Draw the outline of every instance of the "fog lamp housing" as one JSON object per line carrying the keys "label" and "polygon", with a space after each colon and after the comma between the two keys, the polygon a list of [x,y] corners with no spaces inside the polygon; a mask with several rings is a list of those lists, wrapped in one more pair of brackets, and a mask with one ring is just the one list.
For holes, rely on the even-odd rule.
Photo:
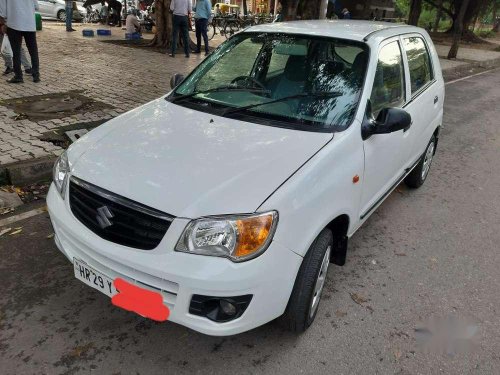
{"label": "fog lamp housing", "polygon": [[197,295],[193,295],[191,301],[189,309],[189,314],[205,317],[215,322],[221,323],[231,321],[242,316],[242,315],[247,308],[253,296],[249,295],[226,297],[220,297]]}

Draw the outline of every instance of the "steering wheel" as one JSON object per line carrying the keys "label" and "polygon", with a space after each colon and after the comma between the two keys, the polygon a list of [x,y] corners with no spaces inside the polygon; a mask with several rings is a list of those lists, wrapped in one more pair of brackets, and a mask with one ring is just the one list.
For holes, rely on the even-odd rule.
{"label": "steering wheel", "polygon": [[250,87],[257,87],[261,89],[265,92],[268,92],[268,90],[265,85],[255,78],[251,76],[238,76],[231,81],[231,83],[236,83],[240,81],[249,82],[253,83],[253,86]]}

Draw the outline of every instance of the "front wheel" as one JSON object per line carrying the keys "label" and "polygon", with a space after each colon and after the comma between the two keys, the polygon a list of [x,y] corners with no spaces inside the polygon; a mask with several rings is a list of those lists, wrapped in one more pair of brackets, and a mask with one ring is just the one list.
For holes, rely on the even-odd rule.
{"label": "front wheel", "polygon": [[327,274],[333,243],[333,236],[331,230],[325,228],[314,241],[303,260],[297,276],[291,296],[284,314],[281,318],[281,321],[286,328],[294,332],[304,332],[312,323],[316,316]]}
{"label": "front wheel", "polygon": [[411,188],[418,188],[423,185],[428,175],[435,152],[436,146],[436,139],[435,135],[433,135],[424,153],[416,167],[408,174],[404,181],[407,186]]}

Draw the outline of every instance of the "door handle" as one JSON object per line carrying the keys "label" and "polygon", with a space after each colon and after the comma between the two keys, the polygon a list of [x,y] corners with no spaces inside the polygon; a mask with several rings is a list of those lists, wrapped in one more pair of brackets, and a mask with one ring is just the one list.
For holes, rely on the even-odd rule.
{"label": "door handle", "polygon": [[439,99],[438,96],[435,96],[434,100],[434,104],[436,104],[437,103]]}

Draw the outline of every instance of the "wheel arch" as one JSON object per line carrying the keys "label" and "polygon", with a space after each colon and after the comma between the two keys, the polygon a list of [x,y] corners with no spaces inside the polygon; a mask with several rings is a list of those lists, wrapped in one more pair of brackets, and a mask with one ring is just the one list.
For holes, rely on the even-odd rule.
{"label": "wheel arch", "polygon": [[328,223],[325,227],[331,230],[333,234],[334,241],[331,258],[331,263],[342,266],[344,265],[346,260],[348,239],[347,233],[349,228],[350,220],[349,216],[346,214],[341,214],[336,217]]}
{"label": "wheel arch", "polygon": [[438,125],[435,130],[433,134],[435,138],[435,144],[434,155],[436,154],[439,138],[441,131],[441,125]]}

